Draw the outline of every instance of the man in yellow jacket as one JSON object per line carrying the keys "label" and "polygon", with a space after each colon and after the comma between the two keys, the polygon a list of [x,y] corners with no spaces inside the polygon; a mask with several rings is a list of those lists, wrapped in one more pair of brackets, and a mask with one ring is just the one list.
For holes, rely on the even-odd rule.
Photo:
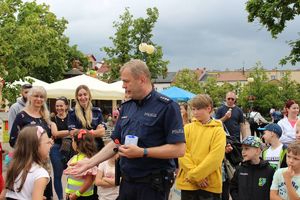
{"label": "man in yellow jacket", "polygon": [[179,166],[180,168],[176,182],[176,187],[181,190],[181,200],[200,199],[209,199],[213,200],[217,199],[221,199],[222,187],[222,176],[221,167],[225,152],[226,140],[226,136],[221,121],[212,119],[210,114],[213,109],[213,104],[211,98],[205,94],[201,94],[194,97],[190,102],[194,119],[193,119],[192,123],[185,125],[184,130],[186,141],[186,151],[184,157],[179,158]]}

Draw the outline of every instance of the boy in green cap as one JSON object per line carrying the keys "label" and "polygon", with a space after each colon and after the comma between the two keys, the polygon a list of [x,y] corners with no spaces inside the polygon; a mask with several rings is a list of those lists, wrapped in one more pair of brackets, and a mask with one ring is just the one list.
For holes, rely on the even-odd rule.
{"label": "boy in green cap", "polygon": [[274,173],[274,169],[270,166],[268,162],[260,159],[262,145],[262,141],[258,137],[252,136],[248,136],[242,143],[242,151],[243,161],[241,165],[236,170],[232,179],[230,183],[230,193],[233,200],[259,199],[268,200],[270,199],[270,187],[272,182],[272,178]]}

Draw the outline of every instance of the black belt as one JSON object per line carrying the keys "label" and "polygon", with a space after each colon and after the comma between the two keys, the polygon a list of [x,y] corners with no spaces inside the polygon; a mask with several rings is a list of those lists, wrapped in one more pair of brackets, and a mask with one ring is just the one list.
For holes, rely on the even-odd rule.
{"label": "black belt", "polygon": [[128,182],[133,183],[151,183],[151,175],[149,175],[142,177],[132,177],[122,174],[122,179]]}

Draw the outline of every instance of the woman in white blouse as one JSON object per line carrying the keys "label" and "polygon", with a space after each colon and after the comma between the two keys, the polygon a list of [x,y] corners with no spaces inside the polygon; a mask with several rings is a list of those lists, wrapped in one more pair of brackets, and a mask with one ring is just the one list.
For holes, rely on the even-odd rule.
{"label": "woman in white blouse", "polygon": [[295,141],[296,126],[295,125],[298,119],[299,109],[299,105],[293,100],[288,100],[286,103],[285,108],[286,114],[283,119],[281,119],[278,123],[282,130],[282,137],[281,135],[280,140],[283,144],[287,145]]}

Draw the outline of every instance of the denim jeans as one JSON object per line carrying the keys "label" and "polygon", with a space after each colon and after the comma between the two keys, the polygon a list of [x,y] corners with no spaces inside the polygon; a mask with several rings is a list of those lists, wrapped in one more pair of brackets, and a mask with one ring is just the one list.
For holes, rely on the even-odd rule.
{"label": "denim jeans", "polygon": [[53,169],[54,179],[54,185],[55,191],[57,195],[59,200],[63,199],[63,195],[62,180],[63,169],[62,156],[59,150],[60,150],[60,145],[58,144],[54,144],[50,151],[50,157]]}

